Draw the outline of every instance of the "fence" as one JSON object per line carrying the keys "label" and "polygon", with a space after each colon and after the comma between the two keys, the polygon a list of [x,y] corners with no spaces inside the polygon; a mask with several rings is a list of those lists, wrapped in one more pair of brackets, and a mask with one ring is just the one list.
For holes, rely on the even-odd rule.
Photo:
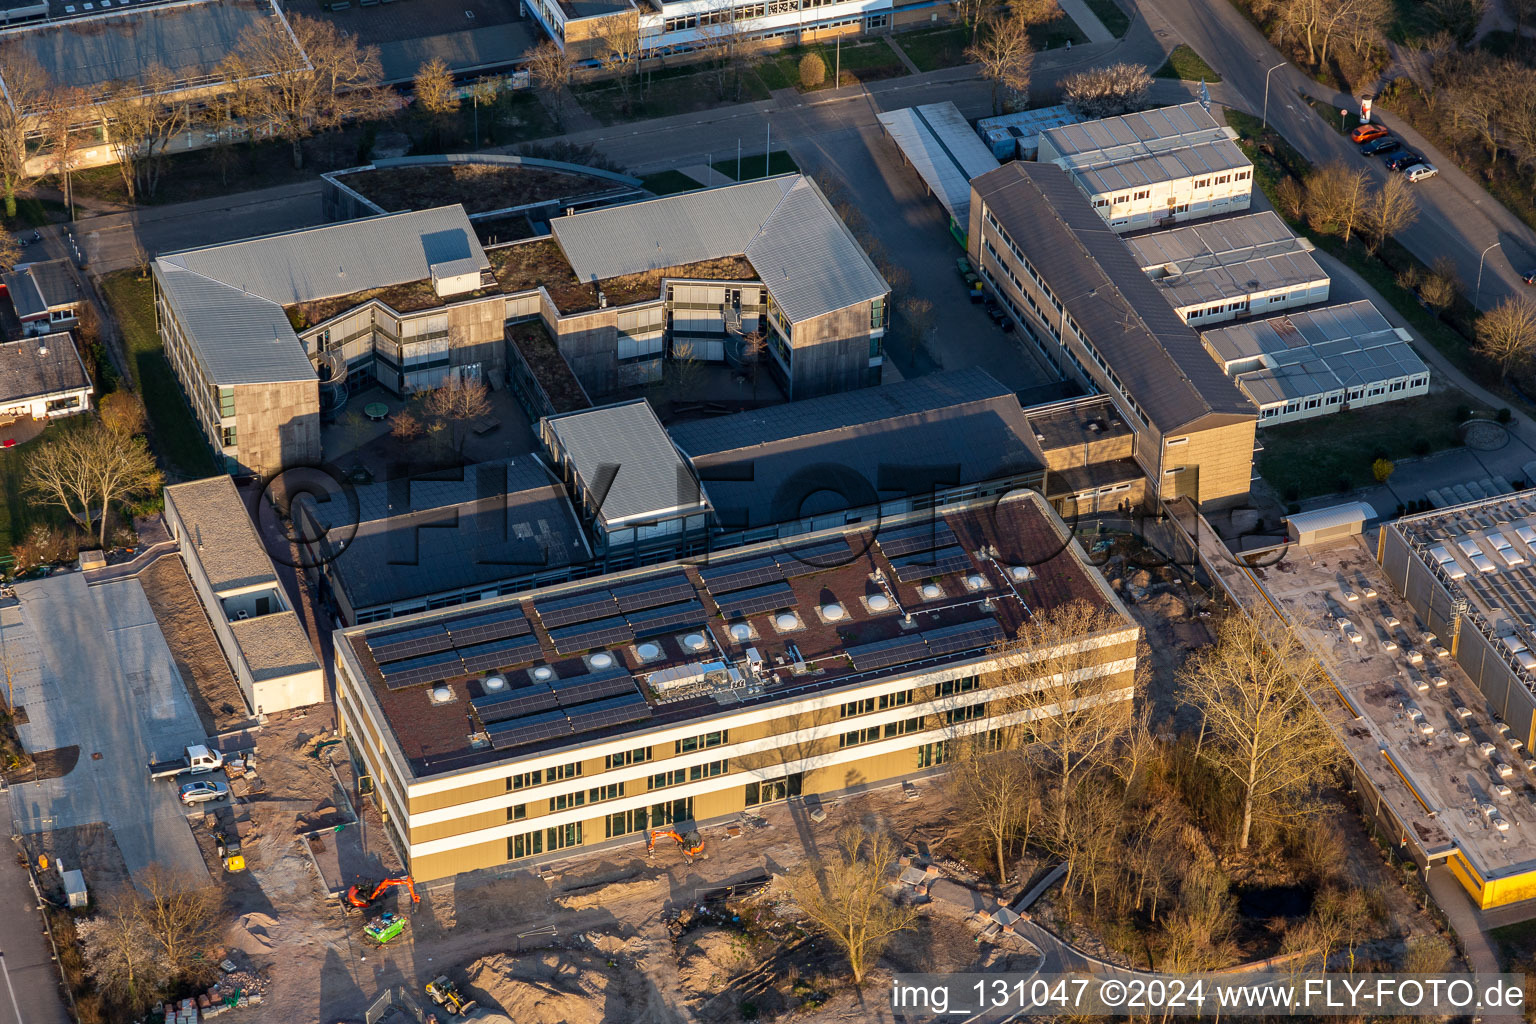
{"label": "fence", "polygon": [[399,1010],[405,1017],[412,1018],[420,1024],[424,1024],[425,1015],[420,1006],[410,999],[405,988],[400,986],[393,986],[384,990],[369,1007],[365,1015],[366,1024],[376,1024],[388,1017],[392,1010]]}

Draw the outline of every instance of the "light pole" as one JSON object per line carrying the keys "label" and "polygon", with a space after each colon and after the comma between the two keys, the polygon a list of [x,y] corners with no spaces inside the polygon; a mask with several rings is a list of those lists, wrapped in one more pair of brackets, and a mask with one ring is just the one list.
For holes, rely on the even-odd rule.
{"label": "light pole", "polygon": [[1285,66],[1286,62],[1282,61],[1266,71],[1265,82],[1262,121],[1263,128],[1267,130],[1267,106],[1269,91],[1269,85],[1270,75],[1279,68]]}
{"label": "light pole", "polygon": [[1483,272],[1484,260],[1488,251],[1501,245],[1501,242],[1496,241],[1484,249],[1480,255],[1479,266],[1475,290],[1474,305],[1474,310],[1479,309],[1481,281]]}

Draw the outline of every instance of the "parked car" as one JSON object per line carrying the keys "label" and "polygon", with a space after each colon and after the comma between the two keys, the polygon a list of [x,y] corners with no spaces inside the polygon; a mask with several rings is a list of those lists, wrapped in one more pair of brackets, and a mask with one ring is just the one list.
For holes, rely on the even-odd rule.
{"label": "parked car", "polygon": [[1404,172],[1411,182],[1418,182],[1435,176],[1439,173],[1434,166],[1426,162],[1422,162],[1406,168]]}
{"label": "parked car", "polygon": [[179,795],[182,802],[188,806],[213,801],[222,801],[228,797],[229,791],[227,784],[213,780],[202,780],[182,785]]}
{"label": "parked car", "polygon": [[1369,156],[1379,156],[1391,153],[1402,148],[1401,143],[1396,139],[1390,136],[1383,136],[1360,146],[1360,153]]}
{"label": "parked car", "polygon": [[1385,163],[1388,168],[1394,171],[1401,171],[1416,164],[1423,162],[1423,156],[1408,150],[1399,150],[1386,157]]}
{"label": "parked car", "polygon": [[1388,130],[1380,124],[1363,124],[1351,131],[1350,138],[1357,144],[1366,143],[1389,135]]}
{"label": "parked car", "polygon": [[1536,269],[1532,269],[1521,275],[1523,282],[1528,285],[1536,285]]}

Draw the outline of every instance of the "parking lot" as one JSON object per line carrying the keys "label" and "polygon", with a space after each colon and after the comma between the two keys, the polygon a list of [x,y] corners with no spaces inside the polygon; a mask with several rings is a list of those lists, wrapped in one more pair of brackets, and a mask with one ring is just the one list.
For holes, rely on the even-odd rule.
{"label": "parking lot", "polygon": [[7,650],[19,666],[15,700],[28,720],[16,730],[30,752],[78,746],[79,756],[74,768],[61,777],[12,786],[12,810],[21,833],[33,833],[97,822],[109,824],[131,875],[156,861],[187,880],[206,878],[206,870],[171,781],[151,782],[144,768],[149,759],[173,757],[206,737],[139,582],[131,579],[90,587],[79,572],[16,585],[19,604],[3,610]]}

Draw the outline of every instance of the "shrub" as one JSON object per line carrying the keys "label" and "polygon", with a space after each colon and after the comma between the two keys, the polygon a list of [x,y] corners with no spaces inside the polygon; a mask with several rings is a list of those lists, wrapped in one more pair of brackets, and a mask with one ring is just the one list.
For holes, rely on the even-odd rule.
{"label": "shrub", "polygon": [[825,63],[821,56],[815,53],[808,53],[800,59],[798,72],[801,86],[806,89],[813,89],[823,84],[826,79],[826,72]]}
{"label": "shrub", "polygon": [[71,561],[78,556],[80,537],[74,530],[67,531],[51,525],[37,523],[31,530],[24,541],[14,546],[12,552],[15,559],[15,570],[19,572],[38,567]]}
{"label": "shrub", "polygon": [[1377,446],[1371,453],[1368,461],[1373,465],[1378,462],[1390,459],[1389,452],[1383,447]]}
{"label": "shrub", "polygon": [[1298,514],[1301,510],[1300,502],[1292,501],[1287,504],[1286,508],[1287,514]]}
{"label": "shrub", "polygon": [[1372,468],[1373,477],[1378,484],[1385,484],[1395,470],[1395,464],[1389,459],[1382,457],[1373,461]]}
{"label": "shrub", "polygon": [[1295,502],[1300,500],[1300,489],[1298,485],[1293,484],[1288,486],[1284,489],[1283,498],[1288,502]]}
{"label": "shrub", "polygon": [[1353,489],[1353,483],[1351,479],[1348,475],[1341,474],[1336,481],[1336,490],[1340,493],[1345,493]]}

